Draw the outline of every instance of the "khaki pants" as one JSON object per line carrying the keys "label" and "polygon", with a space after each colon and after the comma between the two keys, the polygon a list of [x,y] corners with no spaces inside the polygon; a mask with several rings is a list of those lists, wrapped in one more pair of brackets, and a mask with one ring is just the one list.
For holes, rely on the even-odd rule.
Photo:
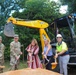
{"label": "khaki pants", "polygon": [[17,70],[19,65],[19,60],[15,60],[17,59],[13,57],[11,57],[10,66],[11,66],[9,70]]}
{"label": "khaki pants", "polygon": [[[3,66],[4,62],[4,59],[0,59],[0,66]],[[0,73],[3,73],[3,68],[0,68]]]}
{"label": "khaki pants", "polygon": [[59,62],[60,70],[60,74],[68,75],[67,69],[67,65],[69,61],[70,57],[69,55],[64,55],[66,56],[59,56]]}

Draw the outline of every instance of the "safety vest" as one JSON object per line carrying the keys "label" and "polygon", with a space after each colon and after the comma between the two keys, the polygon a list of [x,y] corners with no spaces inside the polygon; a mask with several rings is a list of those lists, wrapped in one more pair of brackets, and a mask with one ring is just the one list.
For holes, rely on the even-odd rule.
{"label": "safety vest", "polygon": [[56,46],[57,52],[59,52],[64,51],[62,50],[68,51],[68,48],[65,42],[62,41],[60,45],[58,45],[58,42]]}

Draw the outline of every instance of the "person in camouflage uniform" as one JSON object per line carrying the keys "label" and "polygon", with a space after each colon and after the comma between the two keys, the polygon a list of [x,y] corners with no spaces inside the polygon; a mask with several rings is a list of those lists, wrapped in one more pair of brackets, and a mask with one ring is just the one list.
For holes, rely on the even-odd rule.
{"label": "person in camouflage uniform", "polygon": [[[4,50],[5,48],[3,43],[2,42],[2,37],[0,35],[0,66],[3,66],[4,64]],[[0,68],[0,73],[4,72],[3,71],[3,68]]]}
{"label": "person in camouflage uniform", "polygon": [[20,47],[21,47],[19,40],[18,42],[19,38],[17,34],[14,36],[14,41],[10,43],[10,63],[11,67],[10,70],[17,70],[18,68],[20,55],[22,54]]}

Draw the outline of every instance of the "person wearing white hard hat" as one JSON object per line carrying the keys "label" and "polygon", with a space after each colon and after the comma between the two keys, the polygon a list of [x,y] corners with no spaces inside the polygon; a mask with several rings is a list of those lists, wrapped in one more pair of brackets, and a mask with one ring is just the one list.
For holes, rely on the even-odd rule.
{"label": "person wearing white hard hat", "polygon": [[63,38],[61,34],[57,34],[56,39],[57,39],[56,50],[57,53],[55,57],[57,57],[55,58],[59,57],[59,64],[60,70],[60,74],[67,75],[68,75],[67,69],[67,65],[69,61],[70,56],[69,55],[67,44],[63,41],[62,40]]}

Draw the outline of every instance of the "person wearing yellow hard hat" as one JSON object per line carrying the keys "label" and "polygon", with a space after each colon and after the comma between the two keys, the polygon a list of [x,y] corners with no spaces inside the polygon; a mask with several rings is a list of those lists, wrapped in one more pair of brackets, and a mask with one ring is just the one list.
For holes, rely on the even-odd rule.
{"label": "person wearing yellow hard hat", "polygon": [[61,34],[57,34],[56,39],[57,39],[56,50],[57,53],[55,57],[57,57],[55,58],[59,57],[59,64],[60,70],[60,74],[68,75],[67,70],[67,65],[69,61],[70,56],[69,55],[67,44],[63,41],[62,40],[63,38]]}

